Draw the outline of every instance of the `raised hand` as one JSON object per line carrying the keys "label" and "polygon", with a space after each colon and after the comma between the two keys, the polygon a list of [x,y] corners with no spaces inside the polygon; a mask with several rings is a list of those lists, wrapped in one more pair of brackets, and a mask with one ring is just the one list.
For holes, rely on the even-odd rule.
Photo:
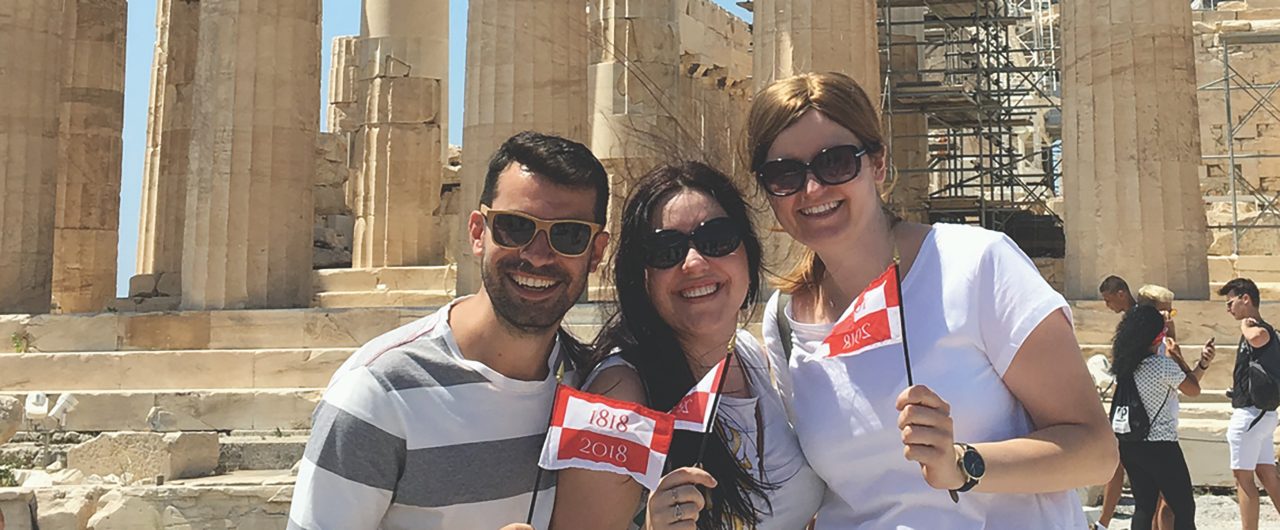
{"label": "raised hand", "polygon": [[962,487],[967,482],[957,463],[957,453],[955,448],[954,427],[950,413],[950,405],[928,387],[919,385],[907,388],[898,397],[896,407],[900,412],[898,423],[904,445],[904,457],[920,465],[926,482],[934,488],[950,490]]}
{"label": "raised hand", "polygon": [[663,477],[656,488],[650,495],[647,505],[646,528],[650,530],[667,529],[696,530],[698,518],[705,505],[705,499],[698,486],[713,488],[717,485],[716,480],[706,471],[698,468],[687,467],[676,470]]}

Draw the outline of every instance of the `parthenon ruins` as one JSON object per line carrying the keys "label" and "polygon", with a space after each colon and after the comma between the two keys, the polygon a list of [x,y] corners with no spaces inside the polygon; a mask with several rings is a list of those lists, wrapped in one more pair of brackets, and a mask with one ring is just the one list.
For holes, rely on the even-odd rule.
{"label": "parthenon ruins", "polygon": [[[741,157],[743,122],[754,93],[775,80],[808,71],[845,71],[880,101],[892,174],[884,194],[893,209],[910,220],[976,224],[1008,233],[1070,301],[1085,356],[1106,353],[1116,319],[1098,300],[1097,283],[1110,273],[1175,291],[1184,341],[1231,343],[1239,334],[1213,292],[1231,277],[1253,277],[1268,300],[1280,296],[1280,80],[1280,0],[1197,1],[1101,0],[362,0],[360,33],[322,42],[322,0],[156,0],[157,20],[144,151],[124,150],[127,0],[0,0],[0,439],[0,508],[10,529],[41,529],[284,528],[293,477],[320,393],[337,367],[362,343],[480,287],[478,266],[465,243],[465,218],[477,205],[488,158],[502,141],[522,129],[554,133],[588,144],[611,173],[616,211],[634,179],[657,163],[679,157],[704,160],[753,187]],[[1221,438],[1234,351],[1223,348],[1203,384],[1208,399],[1184,405],[1183,430]],[[1231,485],[1223,445],[1184,445],[1196,485]],[[566,321],[571,332],[590,338],[602,325],[596,306],[612,293],[601,276]],[[140,219],[120,219],[124,159],[143,159]],[[116,286],[120,232],[138,226],[137,267],[128,285]],[[75,405],[62,417],[24,417],[22,402],[37,393]],[[794,257],[781,230],[766,230],[770,263],[784,264]],[[465,78],[450,79],[450,35],[465,34]],[[464,85],[463,114],[449,115],[449,86]],[[466,6],[467,27],[450,26],[450,13]],[[461,131],[461,146],[449,145],[451,127]]]}

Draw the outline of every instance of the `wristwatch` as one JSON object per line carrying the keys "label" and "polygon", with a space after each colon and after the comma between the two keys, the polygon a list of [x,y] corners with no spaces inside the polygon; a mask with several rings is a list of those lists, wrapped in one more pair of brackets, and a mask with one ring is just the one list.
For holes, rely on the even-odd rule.
{"label": "wristwatch", "polygon": [[960,449],[960,454],[957,458],[957,465],[966,478],[965,484],[957,489],[949,491],[953,502],[959,502],[959,493],[968,492],[976,486],[985,474],[985,461],[975,448],[969,444],[957,442],[953,444]]}

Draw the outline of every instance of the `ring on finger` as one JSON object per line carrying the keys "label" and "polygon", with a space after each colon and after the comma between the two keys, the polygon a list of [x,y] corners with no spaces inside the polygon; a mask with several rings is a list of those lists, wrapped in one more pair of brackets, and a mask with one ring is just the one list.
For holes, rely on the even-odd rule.
{"label": "ring on finger", "polygon": [[681,505],[677,503],[674,505],[674,509],[675,521],[682,521],[683,519]]}

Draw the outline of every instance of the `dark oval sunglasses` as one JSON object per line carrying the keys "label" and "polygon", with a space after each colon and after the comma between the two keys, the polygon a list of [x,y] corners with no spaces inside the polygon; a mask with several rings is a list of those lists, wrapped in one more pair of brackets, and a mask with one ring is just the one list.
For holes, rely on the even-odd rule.
{"label": "dark oval sunglasses", "polygon": [[728,255],[734,251],[741,245],[742,235],[735,223],[726,216],[705,221],[688,234],[673,229],[659,230],[647,236],[643,243],[645,254],[644,258],[647,266],[657,269],[669,269],[684,261],[689,248],[694,247],[702,256],[716,258]]}
{"label": "dark oval sunglasses", "polygon": [[517,211],[489,209],[486,205],[481,205],[480,210],[491,230],[494,242],[502,248],[517,249],[527,246],[539,232],[545,232],[552,249],[565,257],[577,257],[586,253],[595,237],[602,231],[602,225],[578,220],[545,220]]}
{"label": "dark oval sunglasses", "polygon": [[853,145],[845,145],[828,148],[819,153],[808,163],[792,159],[779,159],[766,162],[757,170],[757,178],[762,187],[771,195],[779,197],[790,196],[800,191],[805,185],[809,173],[813,173],[817,181],[825,185],[838,185],[851,181],[860,174],[863,156],[877,152],[880,148],[879,144],[872,143],[864,147]]}

